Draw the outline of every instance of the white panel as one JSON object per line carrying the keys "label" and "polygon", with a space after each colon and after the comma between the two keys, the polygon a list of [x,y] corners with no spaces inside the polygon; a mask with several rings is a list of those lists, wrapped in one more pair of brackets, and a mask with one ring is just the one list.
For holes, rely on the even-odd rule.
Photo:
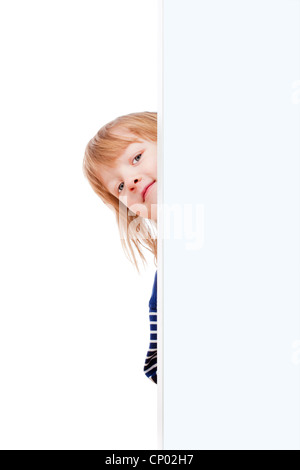
{"label": "white panel", "polygon": [[[163,354],[164,394],[163,419],[163,449],[300,449],[300,417],[299,408],[300,386],[299,269],[299,110],[300,93],[299,1],[285,0],[164,0],[163,33],[164,61],[163,79],[164,171],[163,295],[164,333]],[[189,231],[189,221],[194,233]]]}

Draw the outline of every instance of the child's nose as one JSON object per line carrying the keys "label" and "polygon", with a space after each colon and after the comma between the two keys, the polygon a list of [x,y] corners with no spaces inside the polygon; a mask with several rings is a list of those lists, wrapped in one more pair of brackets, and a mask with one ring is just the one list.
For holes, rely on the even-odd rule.
{"label": "child's nose", "polygon": [[142,178],[140,177],[136,177],[130,181],[128,187],[130,191],[136,190],[140,187],[136,184],[140,182],[141,182]]}
{"label": "child's nose", "polygon": [[133,184],[130,183],[132,187],[138,183],[140,180],[141,182],[141,177],[136,177],[132,180],[130,181],[133,181]]}

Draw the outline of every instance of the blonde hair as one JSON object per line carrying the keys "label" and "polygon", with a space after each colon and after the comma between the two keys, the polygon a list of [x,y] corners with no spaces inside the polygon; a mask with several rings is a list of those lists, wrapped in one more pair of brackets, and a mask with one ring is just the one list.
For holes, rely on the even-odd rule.
{"label": "blonde hair", "polygon": [[[123,249],[130,262],[135,265],[138,272],[140,272],[134,250],[134,246],[137,251],[144,264],[147,263],[140,247],[143,247],[153,253],[155,265],[157,266],[157,233],[156,226],[151,219],[142,218],[131,211],[116,197],[109,192],[101,182],[97,176],[100,165],[111,168],[115,166],[115,162],[131,143],[140,141],[138,138],[149,141],[157,141],[157,112],[140,112],[121,116],[103,126],[89,142],[86,147],[83,162],[83,172],[95,192],[109,208],[115,212],[117,222]],[[111,132],[118,129],[124,129],[133,134],[132,138],[119,135]]]}

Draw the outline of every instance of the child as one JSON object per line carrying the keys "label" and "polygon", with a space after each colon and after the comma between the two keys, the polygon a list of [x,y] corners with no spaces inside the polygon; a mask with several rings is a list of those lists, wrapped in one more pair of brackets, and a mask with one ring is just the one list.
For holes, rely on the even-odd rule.
{"label": "child", "polygon": [[[133,248],[135,247],[144,264],[146,260],[140,248],[144,247],[153,253],[155,265],[157,266],[157,136],[157,113],[151,112],[141,112],[121,116],[103,126],[89,142],[86,147],[83,164],[83,171],[93,189],[106,205],[115,212],[123,249],[127,257],[135,266],[139,273],[139,269]],[[156,303],[157,283],[157,272],[156,270],[151,298],[149,302],[150,334],[150,344],[145,361],[144,372],[151,381],[157,384],[157,307]]]}

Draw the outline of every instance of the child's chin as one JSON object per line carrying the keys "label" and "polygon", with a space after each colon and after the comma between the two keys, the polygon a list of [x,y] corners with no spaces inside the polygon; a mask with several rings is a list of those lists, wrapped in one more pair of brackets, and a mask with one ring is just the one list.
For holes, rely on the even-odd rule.
{"label": "child's chin", "polygon": [[148,219],[157,220],[157,204],[152,204],[149,204],[141,206],[136,210],[133,212],[138,216]]}
{"label": "child's chin", "polygon": [[149,216],[148,218],[155,221],[156,223],[157,219],[157,204],[151,204],[151,207],[149,212]]}

